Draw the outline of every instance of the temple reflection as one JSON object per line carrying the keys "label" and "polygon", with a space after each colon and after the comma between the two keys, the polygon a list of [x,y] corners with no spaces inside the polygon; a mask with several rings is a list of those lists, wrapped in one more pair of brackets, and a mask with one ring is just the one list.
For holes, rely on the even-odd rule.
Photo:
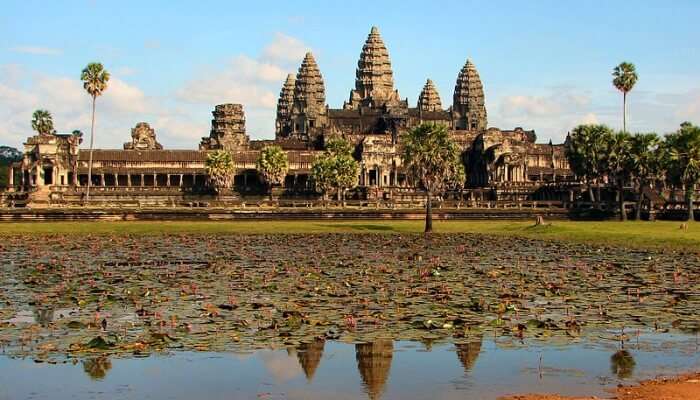
{"label": "temple reflection", "polygon": [[371,343],[356,344],[356,358],[359,370],[363,383],[364,388],[370,399],[380,399],[389,376],[391,364],[393,356],[393,340],[382,339]]}
{"label": "temple reflection", "polygon": [[112,365],[109,358],[105,356],[90,358],[82,361],[83,368],[85,373],[93,380],[100,380],[104,379],[107,373],[111,369]]}
{"label": "temple reflection", "polygon": [[455,345],[458,358],[463,367],[465,374],[468,373],[472,370],[481,351],[483,336],[477,336],[479,337],[470,338],[469,342],[460,343],[456,343]]}
{"label": "temple reflection", "polygon": [[296,355],[300,364],[309,383],[311,382],[316,371],[320,363],[322,357],[325,344],[325,340],[316,340],[309,343],[303,343],[296,348]]}

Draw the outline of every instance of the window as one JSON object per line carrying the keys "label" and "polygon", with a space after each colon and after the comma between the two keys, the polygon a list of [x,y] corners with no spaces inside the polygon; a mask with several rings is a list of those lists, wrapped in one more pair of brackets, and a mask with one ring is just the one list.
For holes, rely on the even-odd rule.
{"label": "window", "polygon": [[309,127],[312,128],[314,127],[314,122],[316,121],[312,120],[309,120]]}

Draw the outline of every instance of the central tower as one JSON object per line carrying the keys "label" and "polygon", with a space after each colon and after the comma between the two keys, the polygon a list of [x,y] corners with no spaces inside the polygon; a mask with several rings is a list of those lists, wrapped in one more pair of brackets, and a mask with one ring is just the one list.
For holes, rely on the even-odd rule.
{"label": "central tower", "polygon": [[355,89],[351,91],[349,101],[344,104],[344,109],[358,109],[362,107],[379,108],[386,106],[393,106],[399,103],[399,93],[394,88],[393,74],[388,52],[377,27],[372,27],[360,55],[356,72]]}

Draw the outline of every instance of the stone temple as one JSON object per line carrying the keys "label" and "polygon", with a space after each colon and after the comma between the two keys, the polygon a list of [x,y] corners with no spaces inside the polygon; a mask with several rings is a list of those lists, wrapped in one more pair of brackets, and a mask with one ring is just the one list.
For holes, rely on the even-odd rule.
{"label": "stone temple", "polygon": [[275,140],[251,140],[246,133],[244,107],[240,104],[224,104],[215,106],[209,135],[201,140],[198,150],[166,150],[158,143],[154,129],[142,121],[131,130],[131,140],[118,150],[94,150],[92,176],[88,177],[88,150],[80,149],[80,136],[55,134],[33,136],[26,140],[23,161],[12,166],[12,191],[29,193],[37,201],[47,200],[52,203],[69,203],[80,199],[88,180],[92,180],[92,195],[96,201],[133,201],[176,204],[207,194],[205,162],[208,151],[223,149],[232,152],[237,169],[233,193],[242,196],[259,193],[261,185],[254,165],[261,148],[271,144],[279,145],[288,153],[290,168],[283,188],[284,196],[306,198],[313,197],[315,192],[309,177],[311,163],[330,137],[343,137],[355,146],[355,155],[361,166],[359,185],[354,192],[355,198],[388,198],[410,194],[412,189],[403,170],[400,154],[402,134],[423,122],[444,124],[461,148],[467,174],[464,196],[472,196],[476,192],[500,199],[505,197],[532,198],[554,182],[572,181],[573,177],[565,157],[563,144],[537,144],[535,131],[518,128],[505,130],[489,127],[483,85],[475,64],[468,59],[456,75],[451,105],[445,104],[431,79],[427,79],[415,102],[402,98],[395,86],[389,52],[377,27],[372,27],[360,53],[355,76],[355,84],[341,108],[332,108],[327,104],[322,70],[312,53],[306,53],[296,74],[289,74],[282,84],[276,110]]}

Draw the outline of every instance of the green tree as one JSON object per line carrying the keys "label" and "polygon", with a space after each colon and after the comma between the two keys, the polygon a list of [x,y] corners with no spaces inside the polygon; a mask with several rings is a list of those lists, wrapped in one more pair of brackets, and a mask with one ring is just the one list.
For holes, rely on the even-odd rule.
{"label": "green tree", "polygon": [[224,150],[216,150],[208,154],[205,162],[205,166],[208,177],[208,181],[217,194],[220,194],[223,190],[228,189],[232,186],[235,173],[235,165],[232,157],[230,153]]}
{"label": "green tree", "polygon": [[425,233],[432,232],[432,194],[438,194],[458,182],[463,183],[465,178],[464,167],[461,161],[460,150],[456,143],[450,137],[446,126],[432,123],[423,123],[405,134],[403,138],[403,151],[402,156],[404,167],[409,178],[424,188],[427,194],[426,209]]}
{"label": "green tree", "polygon": [[88,64],[82,71],[81,76],[81,80],[86,91],[92,98],[92,114],[89,159],[88,164],[88,179],[86,193],[86,200],[89,201],[90,189],[92,181],[92,168],[93,160],[94,138],[96,98],[101,95],[106,90],[110,75],[104,68],[102,64],[93,62]]}
{"label": "green tree", "polygon": [[31,123],[32,129],[41,135],[50,135],[55,133],[53,121],[51,113],[49,111],[42,109],[37,109],[33,114]]}
{"label": "green tree", "polygon": [[322,192],[325,200],[329,190],[335,189],[337,193],[337,201],[344,201],[344,196],[346,190],[357,186],[359,179],[359,163],[353,158],[352,154],[353,148],[351,144],[342,138],[331,138],[325,145],[325,151],[315,159],[311,169],[311,177],[317,189]]}
{"label": "green tree", "polygon": [[623,131],[604,136],[607,143],[605,145],[606,151],[604,154],[604,160],[606,172],[608,176],[614,178],[617,186],[617,194],[620,217],[620,221],[626,221],[626,211],[624,205],[624,183],[629,178],[630,172],[630,163],[629,159],[630,145],[630,135]]}
{"label": "green tree", "polygon": [[638,194],[637,201],[635,208],[635,220],[641,220],[641,209],[644,197],[644,189],[650,187],[651,183],[659,173],[660,162],[658,149],[659,145],[659,136],[655,133],[638,133],[630,137],[630,142],[629,155],[628,159],[630,172],[636,184]]}
{"label": "green tree", "polygon": [[688,210],[688,221],[694,221],[694,211],[693,207],[695,187],[700,179],[700,127],[694,125],[688,122],[684,122],[681,126],[679,130],[666,136],[665,145],[668,154],[667,159],[667,168],[669,176],[671,180],[681,184],[685,187]]}
{"label": "green tree", "polygon": [[[600,181],[605,173],[606,163],[605,158],[608,139],[613,135],[613,131],[609,127],[602,125],[588,124],[590,125],[580,125],[575,128],[567,139],[565,150],[566,155],[572,170],[579,178],[583,178],[587,185],[590,199],[598,208],[600,200]],[[597,198],[593,192],[593,185],[595,184],[597,188]]]}
{"label": "green tree", "polygon": [[270,200],[272,200],[272,190],[273,186],[283,184],[288,171],[288,160],[287,153],[283,151],[281,147],[277,146],[268,146],[261,151],[256,162],[256,169],[264,181],[268,184]]}
{"label": "green tree", "polygon": [[627,132],[626,125],[627,107],[626,103],[627,95],[633,88],[637,81],[638,77],[634,64],[627,62],[623,62],[613,69],[613,84],[617,89],[623,93],[623,132]]}

